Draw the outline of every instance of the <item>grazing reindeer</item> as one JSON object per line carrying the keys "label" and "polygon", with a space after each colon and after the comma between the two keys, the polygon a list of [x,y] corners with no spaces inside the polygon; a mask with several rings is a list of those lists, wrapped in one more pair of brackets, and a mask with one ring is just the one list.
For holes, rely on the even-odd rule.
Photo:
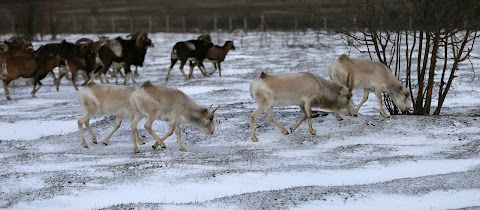
{"label": "grazing reindeer", "polygon": [[[154,86],[150,81],[146,81],[134,92],[132,94],[130,99],[131,101],[132,108],[135,112],[135,116],[132,122],[132,135],[134,136],[138,135],[137,126],[139,122],[143,117],[148,118],[144,125],[145,129],[156,139],[156,143],[152,146],[155,150],[160,144],[161,148],[166,148],[163,141],[175,132],[177,137],[177,140],[180,151],[186,151],[182,144],[181,139],[180,125],[185,124],[191,124],[205,134],[210,135],[214,133],[215,127],[213,119],[214,118],[214,114],[218,107],[212,110],[208,108],[199,105],[182,92],[178,90],[159,86]],[[168,122],[170,127],[168,132],[162,138],[158,137],[152,129],[152,124],[157,118]]]}
{"label": "grazing reindeer", "polygon": [[311,134],[316,136],[316,131],[312,126],[312,107],[318,107],[334,111],[337,119],[342,120],[338,112],[345,111],[349,114],[353,114],[354,105],[351,99],[352,94],[351,89],[352,84],[348,84],[348,87],[324,79],[309,73],[303,73],[281,74],[269,75],[262,72],[259,78],[253,80],[250,86],[250,92],[251,96],[257,103],[257,109],[251,113],[250,120],[251,137],[254,142],[258,141],[255,131],[255,121],[257,116],[267,110],[266,118],[285,134],[289,133],[286,129],[277,122],[273,117],[273,107],[278,107],[294,105],[298,105],[303,113],[303,117],[295,124],[290,129],[292,133],[297,129],[302,122],[308,119],[308,127]]}
{"label": "grazing reindeer", "polygon": [[382,93],[387,93],[392,99],[394,103],[400,110],[407,111],[410,109],[410,93],[407,88],[400,83],[395,77],[387,66],[379,62],[368,60],[350,59],[347,55],[343,54],[330,65],[329,72],[331,79],[339,83],[343,83],[347,80],[347,75],[351,74],[355,85],[352,89],[363,89],[364,91],[363,99],[358,105],[355,110],[355,114],[358,114],[358,111],[368,98],[369,92],[374,92],[377,97],[380,109],[380,114],[386,118],[390,117],[384,111],[382,100]]}

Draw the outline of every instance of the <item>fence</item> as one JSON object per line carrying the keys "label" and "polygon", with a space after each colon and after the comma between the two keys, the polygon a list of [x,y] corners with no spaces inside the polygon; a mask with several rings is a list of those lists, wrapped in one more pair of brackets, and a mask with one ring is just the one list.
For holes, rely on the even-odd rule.
{"label": "fence", "polygon": [[[159,16],[134,16],[130,17],[124,16],[113,16],[109,17],[101,16],[78,16],[60,17],[54,16],[41,18],[37,19],[33,25],[35,33],[46,34],[75,33],[91,33],[95,34],[110,33],[128,33],[136,31],[153,32],[186,32],[225,31],[242,30],[246,31],[255,30],[293,30],[316,29],[327,29],[331,24],[347,26],[353,23],[339,23],[337,19],[331,18],[305,15],[287,16],[271,16],[267,15],[249,16],[219,16],[215,15],[207,16],[173,16],[169,15]],[[12,19],[9,23],[4,18],[0,22],[4,27],[0,27],[0,33],[8,33],[19,34],[21,24],[16,22]],[[9,24],[10,28],[5,26]]]}

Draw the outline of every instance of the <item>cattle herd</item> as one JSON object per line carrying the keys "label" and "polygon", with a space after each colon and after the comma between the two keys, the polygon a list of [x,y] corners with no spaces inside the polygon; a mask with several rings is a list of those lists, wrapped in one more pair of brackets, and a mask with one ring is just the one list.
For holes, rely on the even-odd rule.
{"label": "cattle herd", "polygon": [[[180,150],[186,151],[181,142],[180,124],[190,124],[209,136],[215,132],[214,113],[219,107],[205,107],[196,103],[180,90],[155,85],[146,80],[138,89],[128,86],[128,80],[138,74],[137,67],[142,67],[148,48],[155,46],[146,33],[130,33],[126,38],[118,37],[112,40],[100,35],[98,42],[84,37],[73,44],[64,40],[59,43],[49,43],[34,50],[30,41],[23,37],[13,37],[0,44],[0,78],[3,82],[6,98],[12,100],[7,86],[16,79],[28,79],[33,86],[32,97],[41,88],[41,80],[50,75],[54,80],[58,92],[61,79],[69,73],[73,87],[78,91],[77,77],[80,72],[84,77],[83,88],[79,91],[80,103],[85,113],[78,121],[80,141],[84,148],[88,148],[83,131],[83,124],[87,128],[93,143],[97,143],[96,136],[90,126],[89,121],[94,115],[101,114],[115,116],[115,126],[102,143],[107,145],[112,135],[120,126],[122,119],[127,118],[131,123],[134,152],[139,152],[137,144],[144,144],[137,130],[137,124],[146,117],[144,127],[156,141],[152,148],[165,148],[164,140],[175,132]],[[250,129],[251,137],[254,142],[258,141],[255,131],[255,118],[267,110],[266,118],[285,134],[290,132],[273,119],[273,107],[298,105],[304,116],[289,129],[293,133],[303,121],[308,120],[308,129],[312,135],[317,134],[312,125],[312,106],[333,111],[338,120],[342,120],[340,112],[356,116],[360,108],[367,99],[370,92],[374,92],[378,99],[381,116],[388,117],[382,106],[382,93],[388,94],[399,109],[406,111],[410,109],[410,92],[397,80],[388,67],[379,62],[349,58],[346,54],[331,62],[329,70],[331,81],[310,73],[270,74],[263,73],[251,83],[249,92],[258,106],[250,115]],[[193,70],[196,65],[205,77],[211,75],[218,69],[221,77],[221,64],[230,50],[236,50],[233,41],[226,41],[223,46],[213,45],[210,35],[201,35],[196,39],[174,43],[171,53],[171,63],[166,76],[167,81],[176,62],[180,60],[180,72],[186,80],[193,78]],[[107,75],[111,66],[116,73],[120,68],[124,69],[124,85],[96,84],[94,81],[97,75],[102,83],[109,83]],[[157,119],[168,121],[169,131],[160,138],[152,129],[152,124]],[[355,107],[351,97],[353,89],[364,89],[364,99]],[[209,74],[202,63],[206,59],[214,63],[215,70]],[[189,61],[190,71],[188,76],[184,73],[183,66]],[[60,70],[57,78],[53,71],[57,66]],[[132,65],[136,67],[133,75],[130,69]]]}

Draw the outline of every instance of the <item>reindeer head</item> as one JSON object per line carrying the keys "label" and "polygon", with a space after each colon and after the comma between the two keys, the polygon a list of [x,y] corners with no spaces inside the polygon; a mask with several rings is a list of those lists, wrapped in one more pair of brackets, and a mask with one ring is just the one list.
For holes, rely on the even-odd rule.
{"label": "reindeer head", "polygon": [[388,93],[393,102],[399,109],[403,111],[407,111],[410,110],[411,106],[411,104],[410,93],[408,89],[401,84],[399,82],[398,84],[393,86],[393,90],[389,90]]}
{"label": "reindeer head", "polygon": [[212,135],[214,132],[215,128],[214,119],[214,115],[215,111],[219,108],[219,106],[213,109],[212,110],[212,106],[208,107],[210,108],[204,108],[201,110],[199,118],[195,120],[196,122],[191,123],[203,133],[207,135]]}

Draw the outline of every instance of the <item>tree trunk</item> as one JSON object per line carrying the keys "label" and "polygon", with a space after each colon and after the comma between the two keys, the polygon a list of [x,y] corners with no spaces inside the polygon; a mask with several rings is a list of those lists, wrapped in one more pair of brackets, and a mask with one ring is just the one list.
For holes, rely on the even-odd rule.
{"label": "tree trunk", "polygon": [[438,31],[434,33],[433,42],[433,47],[431,52],[430,65],[428,79],[426,90],[426,94],[424,108],[424,115],[429,115],[431,107],[432,93],[433,95],[434,79],[436,66],[437,56],[436,57],[439,48],[440,36],[440,32]]}

